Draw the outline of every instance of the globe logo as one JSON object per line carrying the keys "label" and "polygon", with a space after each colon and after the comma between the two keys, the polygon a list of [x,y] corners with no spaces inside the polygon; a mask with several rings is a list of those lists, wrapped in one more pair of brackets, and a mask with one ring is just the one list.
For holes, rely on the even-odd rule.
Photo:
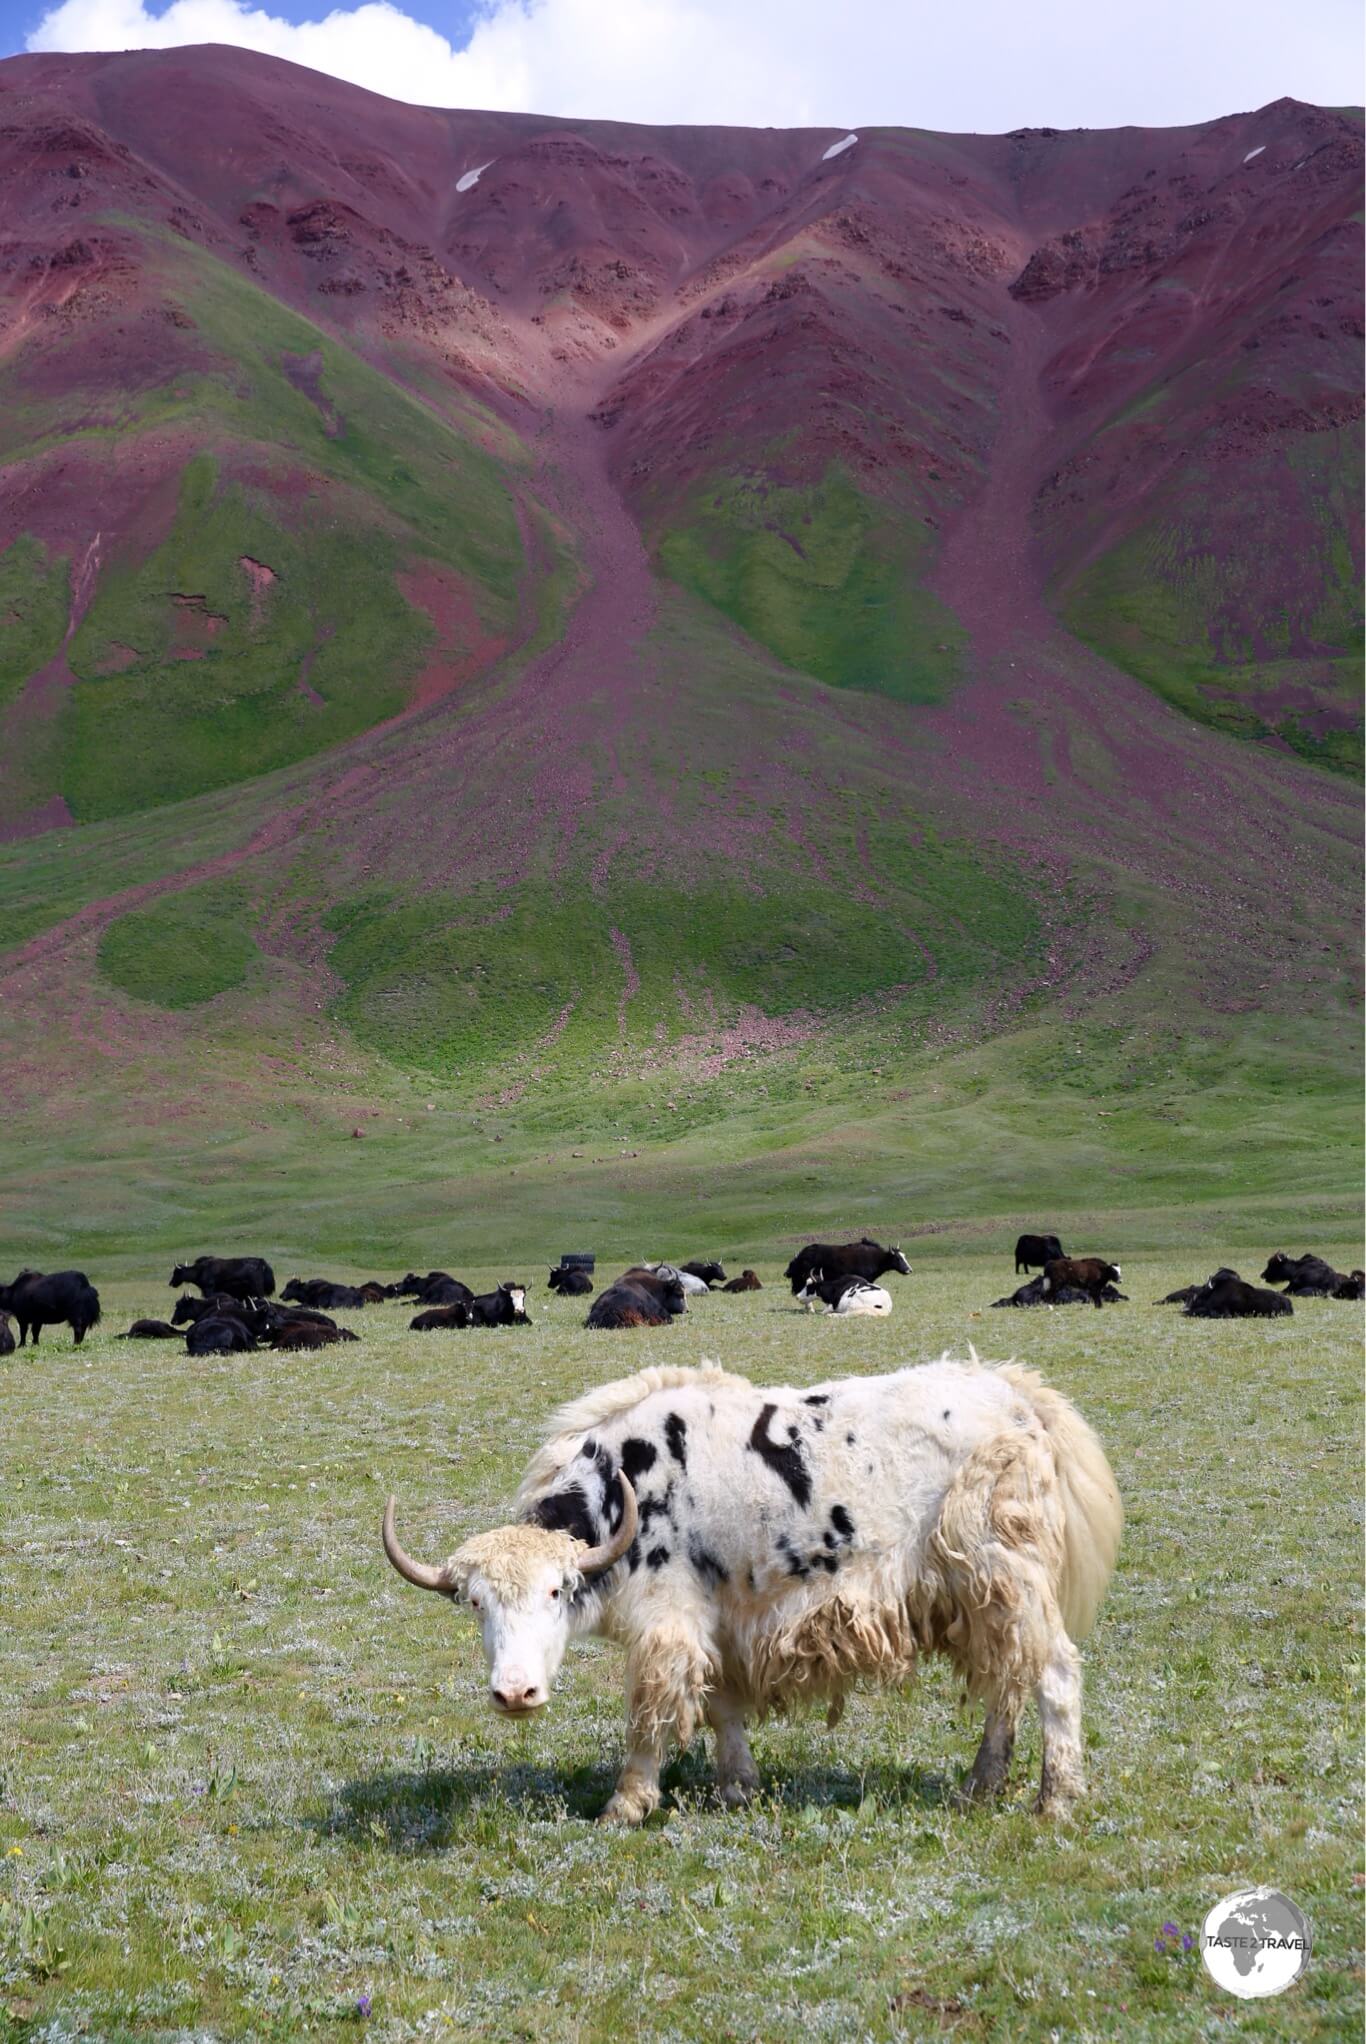
{"label": "globe logo", "polygon": [[1296,1905],[1273,1888],[1260,1887],[1224,1898],[1213,1907],[1204,1920],[1200,1946],[1201,1958],[1215,1985],[1243,2000],[1282,1994],[1302,1975],[1310,1954],[1311,1939],[1308,1921]]}

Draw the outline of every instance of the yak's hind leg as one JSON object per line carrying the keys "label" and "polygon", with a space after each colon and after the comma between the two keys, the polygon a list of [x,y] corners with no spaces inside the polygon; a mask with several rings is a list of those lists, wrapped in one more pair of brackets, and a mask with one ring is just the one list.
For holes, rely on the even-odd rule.
{"label": "yak's hind leg", "polygon": [[698,1727],[716,1668],[697,1631],[677,1620],[643,1632],[632,1645],[627,1656],[627,1751],[613,1794],[601,1814],[600,1821],[630,1825],[640,1824],[658,1805],[661,1797],[659,1777],[671,1737],[683,1748],[690,1744]]}
{"label": "yak's hind leg", "polygon": [[1018,1712],[1013,1709],[1003,1709],[998,1706],[989,1711],[980,1745],[971,1768],[959,1792],[961,1800],[967,1802],[984,1801],[1004,1791],[1015,1744]]}
{"label": "yak's hind leg", "polygon": [[707,1717],[716,1738],[716,1775],[719,1794],[727,1807],[738,1808],[749,1802],[760,1788],[759,1774],[747,1740],[743,1708],[732,1694],[722,1689],[709,1696],[706,1706]]}
{"label": "yak's hind leg", "polygon": [[1043,1750],[1040,1788],[1036,1808],[1040,1814],[1065,1814],[1073,1801],[1085,1794],[1081,1733],[1081,1702],[1082,1690],[1079,1653],[1059,1621],[1056,1626],[1048,1659],[1035,1692],[1041,1717]]}
{"label": "yak's hind leg", "polygon": [[964,1790],[971,1795],[987,1795],[1003,1783],[1015,1725],[1030,1693],[1038,1699],[1043,1729],[1043,1768],[1038,1811],[1057,1812],[1085,1791],[1081,1752],[1079,1655],[1064,1629],[1056,1594],[1063,1558],[1062,1506],[1050,1452],[1029,1432],[1003,1433],[980,1444],[963,1463],[948,1490],[930,1541],[930,1552],[957,1607],[948,1646],[971,1691],[989,1703],[988,1727]]}

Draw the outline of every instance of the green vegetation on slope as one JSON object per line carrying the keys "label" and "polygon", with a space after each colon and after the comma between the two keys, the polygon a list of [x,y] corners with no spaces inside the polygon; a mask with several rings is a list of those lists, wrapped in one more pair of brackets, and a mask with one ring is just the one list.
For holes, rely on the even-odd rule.
{"label": "green vegetation on slope", "polygon": [[[80,680],[62,716],[62,787],[76,820],[85,821],[177,799],[251,777],[338,742],[398,711],[432,633],[425,619],[405,603],[393,579],[401,557],[387,533],[329,522],[293,528],[279,521],[267,491],[218,486],[215,461],[201,454],[185,470],[175,524],[165,543],[141,561],[110,569],[71,646],[70,661]],[[267,564],[275,579],[257,595],[246,562]],[[135,664],[103,675],[118,647],[137,649]]]}
{"label": "green vegetation on slope", "polygon": [[64,556],[53,556],[48,547],[30,535],[22,535],[0,554],[0,710],[19,693],[27,680],[58,653],[68,622],[68,559]]}
{"label": "green vegetation on slope", "polygon": [[[340,905],[327,919],[336,936],[329,963],[347,985],[333,1012],[365,1044],[403,1067],[466,1073],[494,1068],[521,1054],[559,1066],[600,1059],[609,1049],[651,1046],[660,1056],[681,1037],[711,1037],[746,1006],[778,1019],[803,1014],[828,1021],[873,999],[945,1012],[1010,962],[1019,978],[1038,945],[1038,921],[1022,884],[957,847],[930,842],[911,848],[888,831],[883,848],[898,891],[894,910],[795,878],[760,896],[720,876],[691,890],[614,880],[599,896],[569,897],[524,885],[515,901],[431,895],[414,904],[377,899]],[[934,981],[915,932],[934,934]]]}
{"label": "green vegetation on slope", "polygon": [[[1185,513],[1174,496],[1143,528],[1104,552],[1063,592],[1063,613],[1072,631],[1197,720],[1243,738],[1279,737],[1313,763],[1359,776],[1363,762],[1361,699],[1362,604],[1360,574],[1347,540],[1359,498],[1360,450],[1355,432],[1313,435],[1323,445],[1243,478],[1242,500],[1233,508],[1219,500],[1219,477],[1193,460],[1181,473],[1184,495],[1204,505],[1198,517]],[[1296,546],[1288,557],[1279,535],[1293,525]],[[1217,534],[1208,517],[1210,504],[1222,514]]]}
{"label": "green vegetation on slope", "polygon": [[683,513],[667,526],[657,541],[660,564],[681,586],[706,599],[785,663],[833,686],[859,689],[918,703],[942,701],[956,682],[963,634],[948,610],[919,583],[928,566],[926,542],[860,491],[838,468],[832,468],[817,486],[781,487],[761,477],[721,476],[698,490]]}
{"label": "green vegetation on slope", "polygon": [[244,983],[250,966],[259,954],[246,925],[249,900],[241,883],[219,879],[183,889],[116,919],[103,932],[98,949],[99,968],[108,979],[132,997],[171,1010],[193,1007]]}
{"label": "green vegetation on slope", "polygon": [[[20,790],[25,807],[61,792],[79,821],[128,813],[241,780],[333,745],[400,709],[433,633],[427,619],[400,595],[395,575],[430,561],[457,579],[473,635],[466,649],[446,635],[452,660],[513,636],[525,560],[508,470],[524,458],[515,438],[474,405],[456,428],[345,347],[199,248],[145,237],[145,261],[185,323],[168,331],[171,368],[147,386],[77,388],[52,398],[53,364],[19,356],[0,372],[0,453],[13,460],[65,448],[91,465],[94,494],[107,453],[145,437],[151,472],[166,462],[165,433],[172,430],[187,456],[174,530],[142,536],[134,520],[103,574],[70,654],[80,684],[63,707],[60,731],[25,734],[34,759]],[[55,650],[65,624],[63,568],[30,543],[2,557],[0,615],[13,611],[24,629],[0,655],[0,699]],[[254,583],[246,561],[273,570],[274,581]],[[79,336],[57,336],[53,348],[79,348]]]}

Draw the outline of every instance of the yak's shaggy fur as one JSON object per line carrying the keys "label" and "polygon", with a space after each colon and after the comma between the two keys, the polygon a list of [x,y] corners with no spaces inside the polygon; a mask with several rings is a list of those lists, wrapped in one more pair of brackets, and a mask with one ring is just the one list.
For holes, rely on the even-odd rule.
{"label": "yak's shaggy fur", "polygon": [[[468,1540],[447,1567],[455,1595],[472,1582],[503,1606],[499,1654],[534,1658],[547,1625],[615,1638],[627,1652],[628,1756],[606,1816],[637,1822],[659,1801],[658,1772],[671,1737],[686,1745],[705,1717],[717,1732],[722,1791],[734,1801],[758,1780],[743,1735],[744,1719],[823,1698],[834,1720],[857,1679],[905,1684],[923,1653],[945,1653],[990,1715],[968,1793],[1000,1788],[1022,1706],[1033,1692],[1044,1720],[1043,1808],[1082,1793],[1079,1661],[1075,1646],[1091,1628],[1117,1555],[1124,1514],[1097,1436],[1064,1397],[1016,1365],[984,1366],[974,1357],[811,1388],[761,1388],[722,1370],[655,1367],[597,1388],[558,1412],[518,1491],[520,1523]],[[588,1582],[573,1559],[622,1525],[624,1474],[636,1492],[640,1525],[623,1560]],[[546,1583],[559,1572],[566,1592],[553,1620],[545,1617]]]}

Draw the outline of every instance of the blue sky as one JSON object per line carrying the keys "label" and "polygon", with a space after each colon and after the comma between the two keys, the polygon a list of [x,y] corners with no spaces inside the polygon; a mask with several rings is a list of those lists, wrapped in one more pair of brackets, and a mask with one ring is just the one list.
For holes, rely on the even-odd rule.
{"label": "blue sky", "polygon": [[1364,36],[1360,0],[961,0],[951,8],[937,0],[451,0],[61,0],[0,0],[0,49],[85,50],[226,41],[265,51],[418,103],[512,109],[616,119],[854,128],[859,122],[995,132],[1026,123],[1063,126],[1178,125],[1257,107],[1284,94],[1334,104],[1361,102]]}

